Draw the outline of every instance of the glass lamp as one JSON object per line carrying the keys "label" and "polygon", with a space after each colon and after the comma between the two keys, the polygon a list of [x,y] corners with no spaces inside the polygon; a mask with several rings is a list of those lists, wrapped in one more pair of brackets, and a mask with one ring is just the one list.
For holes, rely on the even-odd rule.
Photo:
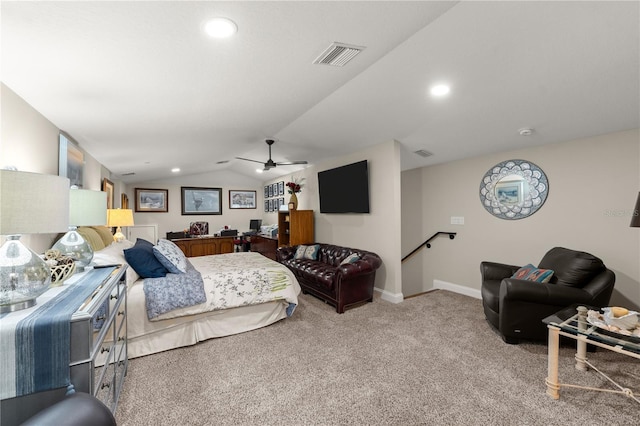
{"label": "glass lamp", "polygon": [[632,219],[630,225],[632,227],[640,227],[640,192],[639,192],[635,207],[635,208],[632,213]]}
{"label": "glass lamp", "polygon": [[107,214],[107,226],[112,227],[117,227],[116,232],[114,235],[114,241],[121,242],[125,240],[125,236],[122,234],[121,227],[126,226],[134,226],[133,213],[131,209],[108,209]]}
{"label": "glass lamp", "polygon": [[107,219],[107,193],[102,191],[84,190],[72,186],[69,192],[69,229],[67,233],[55,243],[52,248],[60,251],[62,255],[71,257],[76,262],[76,271],[80,272],[84,270],[85,266],[89,265],[93,257],[93,250],[89,244],[77,231],[77,226],[87,226],[106,225]]}
{"label": "glass lamp", "polygon": [[10,170],[0,170],[0,235],[7,235],[6,241],[0,248],[0,313],[10,312],[30,307],[36,304],[36,298],[47,290],[51,282],[51,270],[41,257],[20,242],[20,234],[51,233],[61,232],[67,229],[69,216],[69,179],[63,177]]}

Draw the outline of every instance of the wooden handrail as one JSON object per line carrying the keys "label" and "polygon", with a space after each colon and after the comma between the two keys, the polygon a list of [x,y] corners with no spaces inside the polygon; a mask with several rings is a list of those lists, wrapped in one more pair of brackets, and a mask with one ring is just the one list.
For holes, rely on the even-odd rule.
{"label": "wooden handrail", "polygon": [[402,258],[402,263],[403,262],[419,250],[424,247],[429,248],[431,247],[430,241],[432,240],[441,234],[445,234],[449,236],[449,239],[454,239],[456,234],[458,233],[455,232],[439,231],[426,240],[407,255],[406,256]]}

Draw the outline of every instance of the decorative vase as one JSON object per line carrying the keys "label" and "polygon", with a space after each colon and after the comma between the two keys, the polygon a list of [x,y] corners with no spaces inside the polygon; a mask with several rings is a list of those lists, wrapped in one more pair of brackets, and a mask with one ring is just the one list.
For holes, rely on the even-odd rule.
{"label": "decorative vase", "polygon": [[292,193],[289,202],[289,209],[292,210],[297,210],[298,200],[296,194],[297,193]]}

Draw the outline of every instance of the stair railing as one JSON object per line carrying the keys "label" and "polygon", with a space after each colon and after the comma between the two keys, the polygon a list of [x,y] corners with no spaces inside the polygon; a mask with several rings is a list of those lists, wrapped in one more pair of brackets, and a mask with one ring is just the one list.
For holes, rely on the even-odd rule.
{"label": "stair railing", "polygon": [[407,255],[406,256],[402,258],[402,263],[403,262],[423,247],[430,248],[431,246],[430,242],[438,236],[442,234],[450,236],[449,237],[449,239],[454,239],[457,233],[455,232],[438,231],[433,235],[422,243]]}

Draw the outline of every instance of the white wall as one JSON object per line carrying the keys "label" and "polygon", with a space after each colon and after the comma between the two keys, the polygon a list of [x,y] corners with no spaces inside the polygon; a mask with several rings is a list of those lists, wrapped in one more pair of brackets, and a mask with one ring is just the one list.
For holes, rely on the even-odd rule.
{"label": "white wall", "polygon": [[[375,287],[382,292],[385,299],[393,301],[402,301],[400,257],[400,154],[398,141],[391,141],[337,159],[326,161],[290,175],[268,181],[270,183],[305,178],[305,186],[297,196],[299,201],[298,209],[310,209],[315,211],[315,241],[345,246],[376,252],[382,259],[384,265],[377,271]],[[319,206],[317,172],[356,162],[363,160],[368,160],[370,190],[370,214],[323,214],[319,212]],[[269,218],[273,215],[275,221],[276,213],[271,213],[264,216]],[[288,202],[289,194],[284,198]]]}
{"label": "white wall", "polygon": [[[556,245],[589,252],[601,258],[617,275],[613,304],[640,307],[640,229],[629,227],[632,211],[640,186],[640,133],[636,130],[495,154],[428,167],[403,173],[403,219],[414,226],[421,222],[422,232],[418,234],[403,224],[403,249],[420,244],[421,237],[441,230],[459,232],[454,240],[435,240],[431,249],[425,250],[403,265],[403,277],[422,277],[422,291],[431,288],[435,279],[479,290],[481,284],[479,267],[480,261],[487,260],[519,265],[538,263],[547,250]],[[479,189],[482,176],[495,164],[510,159],[526,159],[541,167],[549,179],[549,196],[541,209],[529,218],[512,221],[499,219],[489,214],[480,203]],[[450,225],[450,216],[464,216],[464,226]]]}
{"label": "white wall", "polygon": [[[2,105],[0,119],[0,166],[10,165],[15,166],[18,170],[53,175],[58,175],[59,142],[59,129],[5,85],[0,83],[0,96],[2,100]],[[100,190],[102,177],[100,164],[92,157],[85,152],[85,165],[83,179],[83,185],[84,189]],[[41,252],[51,247],[53,240],[57,234],[49,235],[26,235],[22,237],[22,241],[35,251]]]}
{"label": "white wall", "polygon": [[[148,225],[153,224],[158,226],[158,238],[164,238],[169,231],[181,231],[188,228],[191,222],[200,221],[205,221],[209,223],[209,231],[212,235],[225,225],[232,229],[237,229],[239,233],[249,230],[249,223],[251,219],[262,219],[264,213],[263,196],[264,192],[262,182],[231,171],[222,171],[186,176],[178,176],[172,178],[126,185],[126,193],[129,199],[129,208],[134,209],[134,224],[139,225]],[[192,187],[222,188],[222,215],[182,215],[181,186]],[[135,213],[135,188],[160,189],[168,189],[168,213],[144,212]],[[229,209],[229,190],[256,191],[257,209]]]}

